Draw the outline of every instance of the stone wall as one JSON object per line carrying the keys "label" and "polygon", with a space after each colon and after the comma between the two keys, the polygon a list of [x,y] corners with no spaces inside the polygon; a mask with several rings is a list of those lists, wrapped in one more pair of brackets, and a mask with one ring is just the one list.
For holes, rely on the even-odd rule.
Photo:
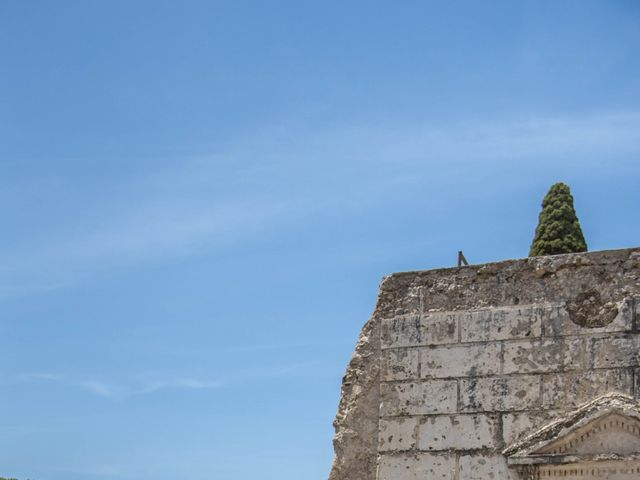
{"label": "stone wall", "polygon": [[518,479],[517,473],[508,468],[502,451],[522,436],[599,395],[613,391],[640,397],[640,254],[640,249],[621,250],[523,259],[469,267],[394,274],[383,280],[375,312],[365,327],[343,382],[342,398],[336,419],[335,458],[330,480],[432,480]]}

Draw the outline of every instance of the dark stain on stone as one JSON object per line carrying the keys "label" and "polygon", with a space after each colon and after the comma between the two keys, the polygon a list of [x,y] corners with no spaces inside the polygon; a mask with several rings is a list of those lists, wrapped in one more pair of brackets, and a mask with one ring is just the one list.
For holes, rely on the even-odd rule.
{"label": "dark stain on stone", "polygon": [[576,324],[582,327],[591,328],[603,327],[611,323],[616,317],[618,313],[618,307],[612,302],[604,302],[599,291],[593,288],[581,291],[573,300],[567,302],[567,309],[570,319]]}

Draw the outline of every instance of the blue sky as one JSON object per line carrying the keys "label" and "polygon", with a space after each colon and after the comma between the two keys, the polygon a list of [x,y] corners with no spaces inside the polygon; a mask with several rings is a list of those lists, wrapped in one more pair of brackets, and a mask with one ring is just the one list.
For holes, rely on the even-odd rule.
{"label": "blue sky", "polygon": [[332,458],[332,421],[337,408],[340,382],[360,329],[372,311],[380,278],[392,272],[454,265],[459,248],[472,263],[527,256],[543,195],[552,182],[570,183],[587,241],[591,250],[637,246],[640,161],[640,4],[635,1],[408,1],[398,2],[194,1],[0,0],[0,337],[3,341],[0,365],[0,474],[35,480],[206,479],[318,480],[327,478]]}

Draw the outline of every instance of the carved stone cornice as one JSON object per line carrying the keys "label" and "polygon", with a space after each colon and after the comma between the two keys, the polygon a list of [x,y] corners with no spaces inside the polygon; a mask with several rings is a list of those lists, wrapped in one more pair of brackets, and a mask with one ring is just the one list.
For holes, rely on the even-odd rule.
{"label": "carved stone cornice", "polygon": [[568,477],[576,480],[605,478],[626,479],[640,479],[640,406],[633,398],[617,393],[611,393],[597,398],[565,416],[559,418],[521,440],[503,451],[509,466],[516,469],[524,480],[534,480],[552,477]]}

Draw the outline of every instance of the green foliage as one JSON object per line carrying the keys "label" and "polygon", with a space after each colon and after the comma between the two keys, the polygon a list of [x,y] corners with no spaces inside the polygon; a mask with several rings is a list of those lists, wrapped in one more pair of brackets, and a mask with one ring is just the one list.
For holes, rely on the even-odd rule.
{"label": "green foliage", "polygon": [[543,201],[539,221],[531,247],[529,256],[552,255],[556,254],[582,252],[587,251],[587,246],[574,207],[572,194],[569,187],[563,183],[556,183],[550,189]]}

